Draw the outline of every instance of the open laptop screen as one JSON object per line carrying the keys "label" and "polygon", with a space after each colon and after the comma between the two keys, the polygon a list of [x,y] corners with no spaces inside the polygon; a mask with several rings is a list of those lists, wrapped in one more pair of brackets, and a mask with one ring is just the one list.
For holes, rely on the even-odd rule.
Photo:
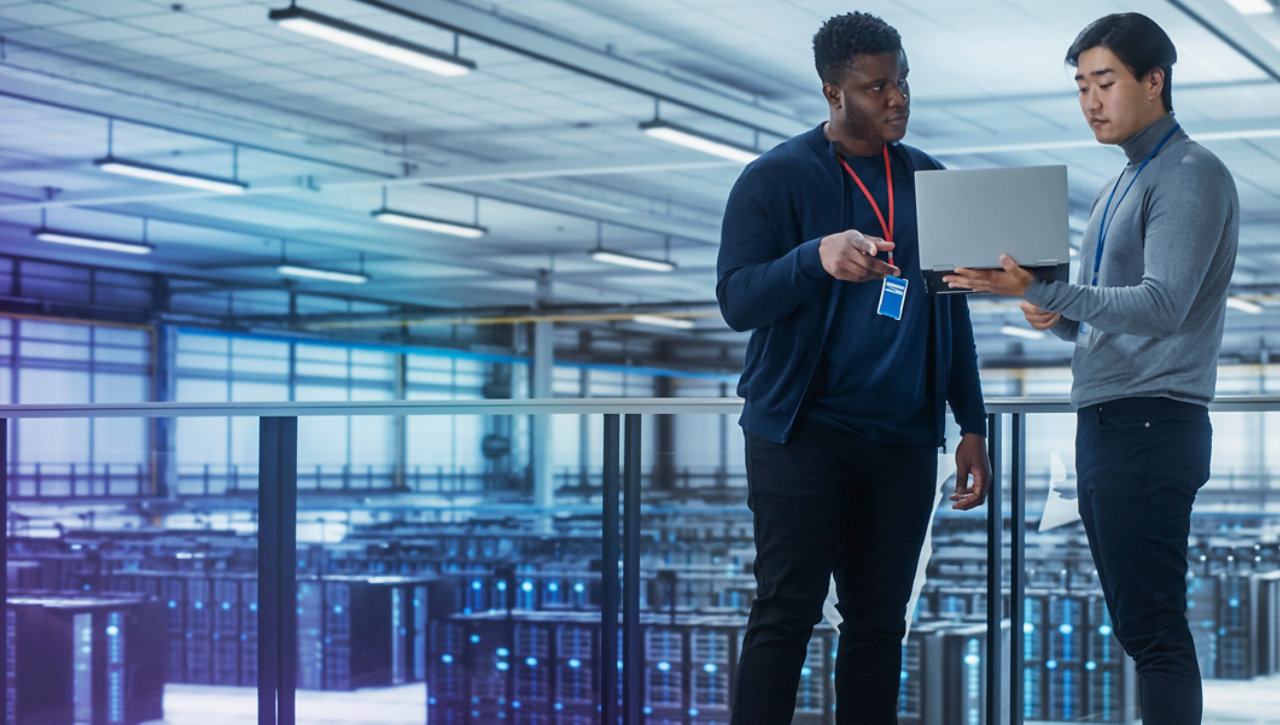
{"label": "open laptop screen", "polygon": [[1069,258],[1067,174],[1066,165],[981,169],[916,171],[915,176],[920,262],[929,291],[942,293],[961,292],[947,288],[940,277],[958,267],[997,268],[1001,254],[1008,254],[1042,278],[1066,280]]}

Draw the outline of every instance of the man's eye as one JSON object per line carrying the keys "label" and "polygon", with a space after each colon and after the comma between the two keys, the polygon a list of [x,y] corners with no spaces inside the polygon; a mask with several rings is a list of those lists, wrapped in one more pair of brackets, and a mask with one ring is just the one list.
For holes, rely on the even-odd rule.
{"label": "man's eye", "polygon": [[1114,85],[1114,82],[1110,82],[1108,83],[1102,84],[1098,87],[1105,89],[1110,87]]}

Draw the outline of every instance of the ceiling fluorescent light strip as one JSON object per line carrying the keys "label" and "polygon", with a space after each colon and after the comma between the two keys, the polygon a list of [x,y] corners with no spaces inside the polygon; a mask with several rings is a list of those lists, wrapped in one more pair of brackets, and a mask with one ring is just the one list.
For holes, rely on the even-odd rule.
{"label": "ceiling fluorescent light strip", "polygon": [[686,318],[680,318],[657,315],[634,315],[631,320],[638,323],[672,328],[677,329],[692,329],[695,325],[694,321]]}
{"label": "ceiling fluorescent light strip", "polygon": [[40,241],[117,252],[136,254],[149,254],[154,250],[154,246],[150,244],[125,240],[72,233],[44,228],[40,228],[32,231],[33,236]]}
{"label": "ceiling fluorescent light strip", "polygon": [[489,232],[487,227],[456,222],[395,211],[384,208],[371,212],[372,216],[380,222],[412,228],[470,238],[480,238]]}
{"label": "ceiling fluorescent light strip", "polygon": [[204,175],[177,169],[121,159],[111,156],[95,159],[94,164],[103,171],[137,178],[227,194],[236,194],[244,192],[248,185],[237,180]]}
{"label": "ceiling fluorescent light strip", "polygon": [[474,61],[421,46],[325,15],[294,6],[288,8],[269,11],[269,18],[284,28],[303,34],[409,66],[444,76],[462,76],[477,68]]}
{"label": "ceiling fluorescent light strip", "polygon": [[672,272],[676,267],[675,263],[669,261],[656,259],[625,253],[601,249],[590,250],[590,256],[595,260],[616,265],[661,272]]}
{"label": "ceiling fluorescent light strip", "polygon": [[1011,325],[1003,325],[1000,330],[1002,334],[1009,336],[1032,340],[1044,339],[1045,335],[1043,331]]}
{"label": "ceiling fluorescent light strip", "polygon": [[1263,306],[1254,301],[1248,300],[1239,297],[1229,296],[1226,301],[1227,307],[1251,314],[1258,314],[1263,312]]}
{"label": "ceiling fluorescent light strip", "polygon": [[357,284],[367,283],[371,279],[367,274],[355,273],[301,266],[292,264],[282,264],[277,267],[277,272],[282,275],[291,277]]}
{"label": "ceiling fluorescent light strip", "polygon": [[678,145],[730,160],[747,163],[759,157],[759,152],[723,139],[659,119],[655,119],[639,124],[639,128],[648,135]]}
{"label": "ceiling fluorescent light strip", "polygon": [[1228,3],[1239,12],[1246,15],[1263,14],[1273,12],[1275,8],[1268,0],[1227,0]]}

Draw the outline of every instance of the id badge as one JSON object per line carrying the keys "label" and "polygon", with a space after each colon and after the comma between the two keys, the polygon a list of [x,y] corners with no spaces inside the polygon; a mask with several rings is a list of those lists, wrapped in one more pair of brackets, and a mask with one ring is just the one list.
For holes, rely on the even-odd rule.
{"label": "id badge", "polygon": [[1092,328],[1088,323],[1081,321],[1078,325],[1077,333],[1075,342],[1077,347],[1086,349],[1091,345]]}
{"label": "id badge", "polygon": [[907,287],[907,280],[889,275],[883,281],[880,299],[877,312],[880,315],[889,317],[895,320],[900,320],[904,304]]}

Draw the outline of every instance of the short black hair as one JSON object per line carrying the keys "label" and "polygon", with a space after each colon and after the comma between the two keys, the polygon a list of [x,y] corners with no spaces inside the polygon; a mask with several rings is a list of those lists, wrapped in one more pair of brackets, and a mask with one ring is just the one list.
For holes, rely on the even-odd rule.
{"label": "short black hair", "polygon": [[1096,47],[1103,47],[1111,51],[1133,74],[1136,78],[1141,79],[1157,67],[1164,71],[1164,83],[1162,91],[1162,101],[1166,113],[1173,110],[1171,97],[1172,77],[1172,65],[1177,61],[1177,53],[1172,41],[1161,27],[1147,16],[1134,12],[1107,15],[1095,21],[1083,29],[1067,51],[1066,62],[1073,67],[1077,67],[1079,54]]}
{"label": "short black hair", "polygon": [[861,12],[854,12],[835,16],[827,20],[814,36],[813,43],[816,69],[823,83],[838,84],[845,70],[852,64],[855,55],[864,54],[896,53],[902,50],[901,39],[898,31],[877,16]]}

